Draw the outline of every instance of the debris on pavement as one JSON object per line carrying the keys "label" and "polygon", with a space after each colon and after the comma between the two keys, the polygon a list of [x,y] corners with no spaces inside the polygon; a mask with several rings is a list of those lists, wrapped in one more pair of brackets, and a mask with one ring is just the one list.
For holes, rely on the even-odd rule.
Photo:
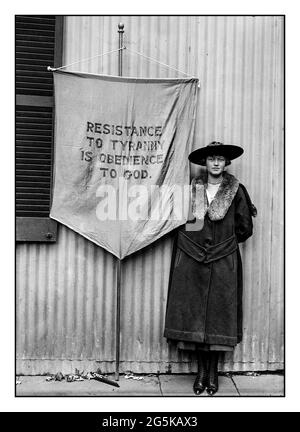
{"label": "debris on pavement", "polygon": [[64,375],[60,372],[59,372],[54,376],[54,380],[57,381],[62,381],[64,379]]}
{"label": "debris on pavement", "polygon": [[145,379],[141,376],[134,375],[133,373],[129,373],[125,374],[124,378],[126,379],[141,380]]}
{"label": "debris on pavement", "polygon": [[116,387],[119,387],[119,384],[115,381],[109,379],[104,375],[101,373],[101,369],[99,367],[96,372],[90,372],[86,373],[83,371],[81,372],[77,369],[75,369],[75,373],[73,374],[66,374],[64,375],[60,372],[47,376],[46,379],[47,382],[54,381],[60,381],[64,380],[67,382],[74,382],[88,380],[97,380]]}
{"label": "debris on pavement", "polygon": [[252,377],[260,376],[260,373],[256,372],[246,372],[245,375],[248,376],[254,376]]}
{"label": "debris on pavement", "polygon": [[110,385],[117,387],[120,387],[118,383],[115,381],[111,380],[100,374],[96,373],[92,373],[92,379],[103,382]]}
{"label": "debris on pavement", "polygon": [[89,379],[93,379],[93,376],[91,372],[88,372],[86,376],[85,375],[86,379],[91,380]]}
{"label": "debris on pavement", "polygon": [[54,376],[48,376],[47,378],[46,376],[46,381],[53,381],[54,380]]}
{"label": "debris on pavement", "polygon": [[70,375],[66,375],[65,378],[67,382],[81,381],[85,381],[84,380],[81,376],[73,374],[68,374]]}
{"label": "debris on pavement", "polygon": [[22,384],[22,380],[21,382],[17,377],[16,381],[16,385],[18,385]]}

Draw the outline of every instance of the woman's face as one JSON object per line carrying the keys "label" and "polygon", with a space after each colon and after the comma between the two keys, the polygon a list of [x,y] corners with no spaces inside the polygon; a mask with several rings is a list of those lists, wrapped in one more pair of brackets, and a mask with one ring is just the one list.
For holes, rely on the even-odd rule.
{"label": "woman's face", "polygon": [[208,156],[206,159],[206,165],[208,173],[216,177],[220,176],[223,172],[225,167],[226,162],[225,157],[221,156]]}

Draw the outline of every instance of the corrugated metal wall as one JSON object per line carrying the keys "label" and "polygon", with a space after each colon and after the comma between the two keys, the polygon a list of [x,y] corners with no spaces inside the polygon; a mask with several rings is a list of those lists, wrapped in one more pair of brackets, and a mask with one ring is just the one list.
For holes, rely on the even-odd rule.
{"label": "corrugated metal wall", "polygon": [[[283,368],[283,123],[283,17],[222,17],[184,16],[162,17],[72,16],[65,18],[64,64],[118,48],[117,26],[120,21],[125,24],[125,43],[127,47],[175,67],[199,78],[201,83],[198,111],[198,124],[194,147],[203,146],[213,139],[244,146],[245,154],[231,165],[231,171],[246,185],[258,210],[258,216],[255,220],[255,234],[241,249],[244,265],[244,338],[233,355],[227,355],[220,366],[224,370],[274,370]],[[105,371],[114,371],[115,280],[116,260],[109,254],[60,224],[57,243],[51,245],[21,244],[17,246],[17,373],[37,373],[63,371],[73,371],[75,367],[93,370],[98,365]],[[173,236],[169,235],[144,250],[126,259],[123,264],[121,356],[121,370],[131,370],[137,372],[187,372],[196,370],[194,357],[179,355],[169,348],[162,335],[163,329],[172,242]],[[175,72],[129,52],[124,51],[124,76],[151,77],[178,77]],[[73,66],[70,70],[117,75],[117,53]]]}

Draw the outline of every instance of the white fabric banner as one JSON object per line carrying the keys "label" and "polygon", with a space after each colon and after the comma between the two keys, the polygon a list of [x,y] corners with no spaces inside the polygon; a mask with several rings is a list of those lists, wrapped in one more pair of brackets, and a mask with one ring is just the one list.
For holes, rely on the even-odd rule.
{"label": "white fabric banner", "polygon": [[198,86],[198,79],[136,79],[56,71],[54,75],[55,95],[55,156],[53,197],[50,217],[64,224],[121,259],[148,245],[185,222],[188,214],[189,188],[189,170],[188,155],[191,149],[194,132]]}

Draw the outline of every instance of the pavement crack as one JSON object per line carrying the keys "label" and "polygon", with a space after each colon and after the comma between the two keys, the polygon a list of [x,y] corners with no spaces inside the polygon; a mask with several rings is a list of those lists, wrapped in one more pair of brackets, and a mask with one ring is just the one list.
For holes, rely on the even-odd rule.
{"label": "pavement crack", "polygon": [[164,396],[162,390],[160,378],[159,374],[157,374],[158,382],[161,395],[162,396]]}
{"label": "pavement crack", "polygon": [[230,375],[230,379],[231,379],[236,390],[238,394],[238,396],[241,396],[238,388],[234,380],[232,375]]}

